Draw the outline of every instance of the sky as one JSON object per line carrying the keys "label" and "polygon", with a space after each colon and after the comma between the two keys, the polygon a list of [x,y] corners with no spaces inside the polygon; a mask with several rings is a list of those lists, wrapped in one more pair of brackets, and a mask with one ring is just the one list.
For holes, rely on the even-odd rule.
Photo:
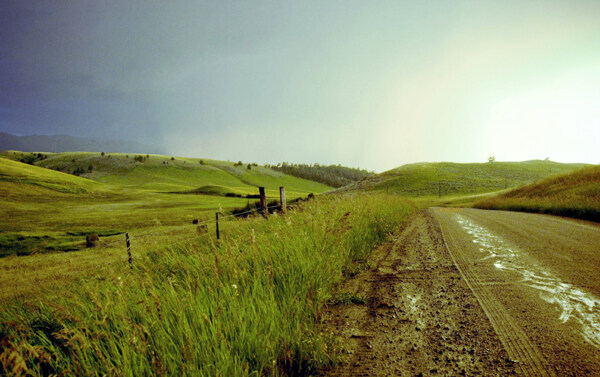
{"label": "sky", "polygon": [[554,161],[600,163],[600,1],[334,1],[16,1],[0,0],[0,131],[19,135],[42,134],[131,140],[162,147],[174,155],[263,163],[281,162],[339,164],[381,172],[407,163],[431,161],[482,162],[495,155],[497,162],[549,158]]}

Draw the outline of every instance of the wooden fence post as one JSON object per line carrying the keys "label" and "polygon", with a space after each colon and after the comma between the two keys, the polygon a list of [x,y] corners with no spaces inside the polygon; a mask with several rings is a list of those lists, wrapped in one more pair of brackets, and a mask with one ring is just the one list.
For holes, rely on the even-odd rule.
{"label": "wooden fence post", "polygon": [[268,211],[266,199],[265,188],[263,187],[259,187],[260,201],[262,215],[266,218],[268,217]]}
{"label": "wooden fence post", "polygon": [[129,235],[127,232],[125,235],[126,240],[126,244],[128,256],[128,261],[131,269],[132,267],[132,256],[130,248],[130,240]]}
{"label": "wooden fence post", "polygon": [[285,187],[281,186],[280,189],[280,200],[281,212],[284,213],[286,212],[286,200],[285,191]]}
{"label": "wooden fence post", "polygon": [[216,235],[218,241],[220,239],[219,224],[219,212],[216,212]]}

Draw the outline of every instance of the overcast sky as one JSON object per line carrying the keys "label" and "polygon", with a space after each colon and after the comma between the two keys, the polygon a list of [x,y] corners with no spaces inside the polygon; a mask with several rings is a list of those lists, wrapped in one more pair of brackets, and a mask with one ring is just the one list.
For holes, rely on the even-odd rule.
{"label": "overcast sky", "polygon": [[382,171],[412,162],[427,161],[479,162],[494,154],[498,160],[550,159],[563,162],[600,163],[600,1],[256,1],[14,1],[0,0],[0,131],[16,134],[63,134],[133,140],[163,147],[175,155],[274,163],[278,162],[333,163]]}

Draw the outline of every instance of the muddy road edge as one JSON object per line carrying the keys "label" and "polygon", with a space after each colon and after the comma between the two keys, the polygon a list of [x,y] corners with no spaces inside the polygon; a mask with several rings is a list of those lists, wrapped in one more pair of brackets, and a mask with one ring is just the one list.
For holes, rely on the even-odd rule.
{"label": "muddy road edge", "polygon": [[520,374],[517,365],[508,354],[484,310],[456,266],[444,243],[440,227],[431,210],[422,210],[410,218],[395,238],[376,249],[369,260],[369,269],[345,282],[339,291],[346,294],[369,298],[362,304],[333,304],[328,306],[322,315],[323,329],[340,338],[346,349],[347,359],[337,367],[322,371],[323,376],[388,376],[392,375],[411,376],[449,375],[456,376],[500,376]]}
{"label": "muddy road edge", "polygon": [[467,262],[460,248],[456,244],[452,234],[446,228],[445,221],[441,217],[438,209],[431,209],[438,222],[445,247],[464,280],[485,312],[511,359],[516,362],[517,368],[524,376],[543,376],[552,377],[557,375],[546,366],[548,364],[537,346],[531,342],[523,330],[510,315],[502,304],[496,298],[487,286],[483,285],[476,273],[471,268],[471,264]]}

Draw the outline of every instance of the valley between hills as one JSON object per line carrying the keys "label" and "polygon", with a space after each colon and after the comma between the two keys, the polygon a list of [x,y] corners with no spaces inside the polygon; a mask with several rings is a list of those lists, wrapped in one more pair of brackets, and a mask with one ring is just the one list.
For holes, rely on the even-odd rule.
{"label": "valley between hills", "polygon": [[[0,372],[9,375],[93,374],[128,375],[464,375],[578,376],[600,374],[600,287],[595,273],[600,267],[596,249],[600,243],[600,178],[598,166],[547,161],[410,164],[379,174],[339,166],[269,165],[156,155],[78,152],[51,153],[8,151],[0,155],[0,301]],[[258,210],[258,187],[264,187],[271,208],[267,214]],[[289,207],[284,214],[279,201],[279,187],[285,187]],[[93,233],[100,238],[97,247],[86,248],[85,236]],[[220,238],[216,238],[215,212],[221,213]],[[252,215],[236,216],[245,209]]]}

